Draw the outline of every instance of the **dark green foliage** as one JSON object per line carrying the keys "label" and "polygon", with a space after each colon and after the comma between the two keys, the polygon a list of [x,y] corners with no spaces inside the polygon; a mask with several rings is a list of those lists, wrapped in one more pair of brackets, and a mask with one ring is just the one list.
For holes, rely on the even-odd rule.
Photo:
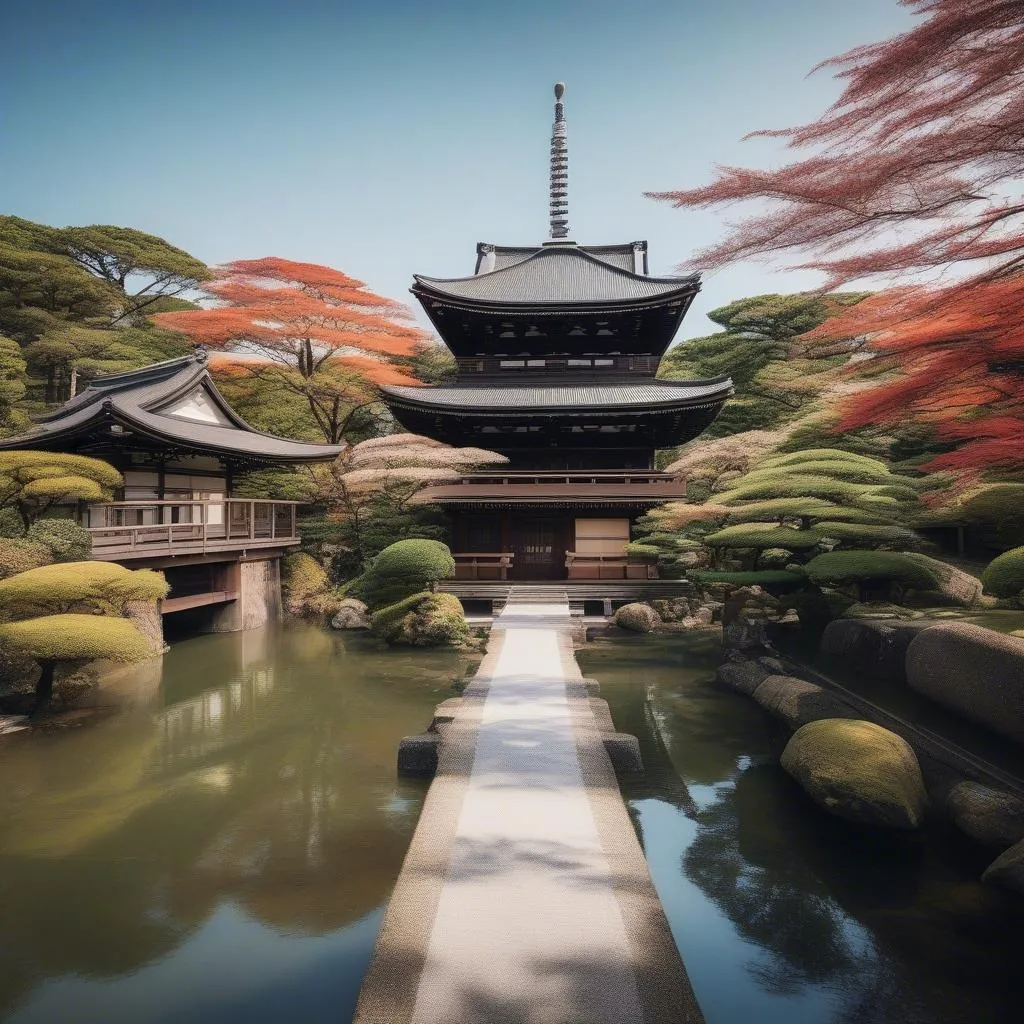
{"label": "dark green foliage", "polygon": [[996,557],[987,567],[981,577],[983,586],[986,592],[1000,598],[1017,598],[1024,592],[1024,547],[1018,547]]}
{"label": "dark green foliage", "polygon": [[687,575],[693,580],[702,583],[725,583],[740,586],[760,586],[772,592],[782,592],[800,588],[806,581],[804,576],[798,573],[780,570],[740,571],[730,572],[703,570],[693,570]]}
{"label": "dark green foliage", "polygon": [[71,519],[50,518],[38,520],[29,527],[26,537],[28,541],[46,547],[55,562],[82,561],[88,559],[92,549],[92,541],[89,532]]}
{"label": "dark green foliage", "polygon": [[1024,544],[1024,483],[997,483],[989,486],[966,499],[959,507],[952,510],[952,518],[954,522],[976,527],[996,548],[1012,548]]}
{"label": "dark green foliage", "polygon": [[409,539],[393,543],[381,551],[364,577],[357,592],[369,606],[374,608],[395,603],[410,595],[427,589],[439,580],[454,576],[455,563],[447,546],[437,541],[425,539]]}
{"label": "dark green foliage", "polygon": [[835,551],[819,555],[810,561],[805,567],[809,579],[817,585],[837,585],[867,581],[894,582],[904,586],[922,590],[941,590],[940,580],[927,567],[900,553],[873,551]]}
{"label": "dark green foliage", "polygon": [[861,524],[857,523],[820,521],[815,528],[820,536],[836,539],[858,547],[870,547],[877,544],[883,544],[910,549],[920,546],[920,539],[911,529],[893,525]]}
{"label": "dark green foliage", "polygon": [[724,547],[740,549],[749,548],[755,549],[782,548],[790,550],[805,550],[815,547],[819,540],[819,533],[814,530],[798,530],[783,526],[775,527],[766,526],[758,529],[756,525],[741,524],[723,529],[707,535],[703,539],[704,543],[713,547]]}
{"label": "dark green foliage", "polygon": [[336,578],[343,579],[362,572],[384,549],[400,540],[424,539],[445,544],[450,538],[450,519],[439,507],[430,505],[398,506],[384,494],[370,499],[352,516],[339,523],[334,541],[343,547],[334,557],[332,570]]}

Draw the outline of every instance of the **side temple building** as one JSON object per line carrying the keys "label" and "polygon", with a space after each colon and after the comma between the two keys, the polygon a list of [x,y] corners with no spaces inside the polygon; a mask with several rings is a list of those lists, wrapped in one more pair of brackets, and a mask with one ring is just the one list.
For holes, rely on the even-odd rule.
{"label": "side temple building", "polygon": [[567,240],[567,156],[562,84],[558,84],[551,152],[551,240],[529,247],[477,244],[475,274],[460,278],[415,277],[412,290],[458,363],[458,378],[448,386],[384,388],[384,398],[397,420],[407,429],[455,445],[474,445],[507,455],[509,468],[465,475],[459,482],[425,489],[419,500],[443,505],[454,521],[453,548],[460,578],[523,580],[648,578],[655,568],[625,554],[632,522],[646,509],[685,494],[685,482],[654,469],[654,451],[692,440],[712,422],[733,390],[730,378],[671,382],[654,378],[659,364],[700,286],[699,278],[650,276],[646,242],[590,246]]}
{"label": "side temple building", "polygon": [[92,536],[94,559],[115,561],[131,568],[156,568],[164,572],[172,589],[162,605],[163,615],[207,607],[207,628],[229,631],[260,626],[280,613],[280,557],[299,542],[295,502],[238,498],[232,495],[234,481],[241,470],[332,460],[341,447],[300,443],[257,431],[244,422],[221,396],[207,368],[205,352],[201,352],[127,372],[96,378],[79,395],[40,421],[30,433],[0,440],[0,448],[68,452],[98,457],[120,470],[125,484],[117,501],[87,505],[75,511]]}

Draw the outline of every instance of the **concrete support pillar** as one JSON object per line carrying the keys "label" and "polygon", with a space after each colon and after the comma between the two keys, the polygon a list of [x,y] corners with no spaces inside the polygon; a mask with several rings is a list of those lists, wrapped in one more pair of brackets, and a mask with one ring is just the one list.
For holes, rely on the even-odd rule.
{"label": "concrete support pillar", "polygon": [[240,562],[233,564],[228,571],[228,587],[239,595],[234,601],[217,608],[212,617],[211,632],[229,632],[258,628],[282,618],[282,607],[280,573],[280,557]]}

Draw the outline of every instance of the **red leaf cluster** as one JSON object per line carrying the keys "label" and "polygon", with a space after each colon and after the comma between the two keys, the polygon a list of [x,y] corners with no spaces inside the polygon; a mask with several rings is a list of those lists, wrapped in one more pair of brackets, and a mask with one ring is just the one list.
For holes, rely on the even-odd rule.
{"label": "red leaf cluster", "polygon": [[767,201],[768,208],[743,220],[720,243],[694,257],[697,265],[720,267],[740,259],[791,254],[794,267],[823,271],[829,289],[867,278],[924,280],[924,284],[883,293],[829,322],[808,337],[871,335],[873,347],[891,356],[901,371],[899,378],[851,398],[841,429],[914,417],[933,423],[939,436],[957,444],[956,451],[933,461],[932,467],[974,472],[985,469],[1024,470],[1024,76],[1024,5],[1018,0],[899,0],[924,18],[911,31],[824,62],[846,84],[840,97],[820,118],[806,126],[759,134],[785,138],[791,148],[812,153],[773,171],[723,167],[709,186],[651,195],[680,207],[722,206],[749,200]]}
{"label": "red leaf cluster", "polygon": [[217,269],[214,280],[203,287],[220,304],[212,308],[160,314],[152,318],[162,326],[184,333],[195,343],[228,351],[250,351],[293,367],[308,378],[330,362],[348,365],[378,383],[392,382],[417,383],[377,356],[408,356],[427,336],[411,322],[411,313],[403,306],[366,290],[365,284],[331,268],[272,257],[235,261]]}

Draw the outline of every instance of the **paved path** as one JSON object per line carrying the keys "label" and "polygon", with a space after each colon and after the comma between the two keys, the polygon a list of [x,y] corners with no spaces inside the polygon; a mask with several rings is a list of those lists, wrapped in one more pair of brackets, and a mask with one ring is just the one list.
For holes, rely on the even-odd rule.
{"label": "paved path", "polygon": [[604,751],[601,735],[572,652],[567,604],[525,604],[512,601],[494,623],[488,656],[445,738],[440,765],[387,916],[355,1019],[360,1022],[399,1021],[415,1024],[593,1024],[701,1020]]}

